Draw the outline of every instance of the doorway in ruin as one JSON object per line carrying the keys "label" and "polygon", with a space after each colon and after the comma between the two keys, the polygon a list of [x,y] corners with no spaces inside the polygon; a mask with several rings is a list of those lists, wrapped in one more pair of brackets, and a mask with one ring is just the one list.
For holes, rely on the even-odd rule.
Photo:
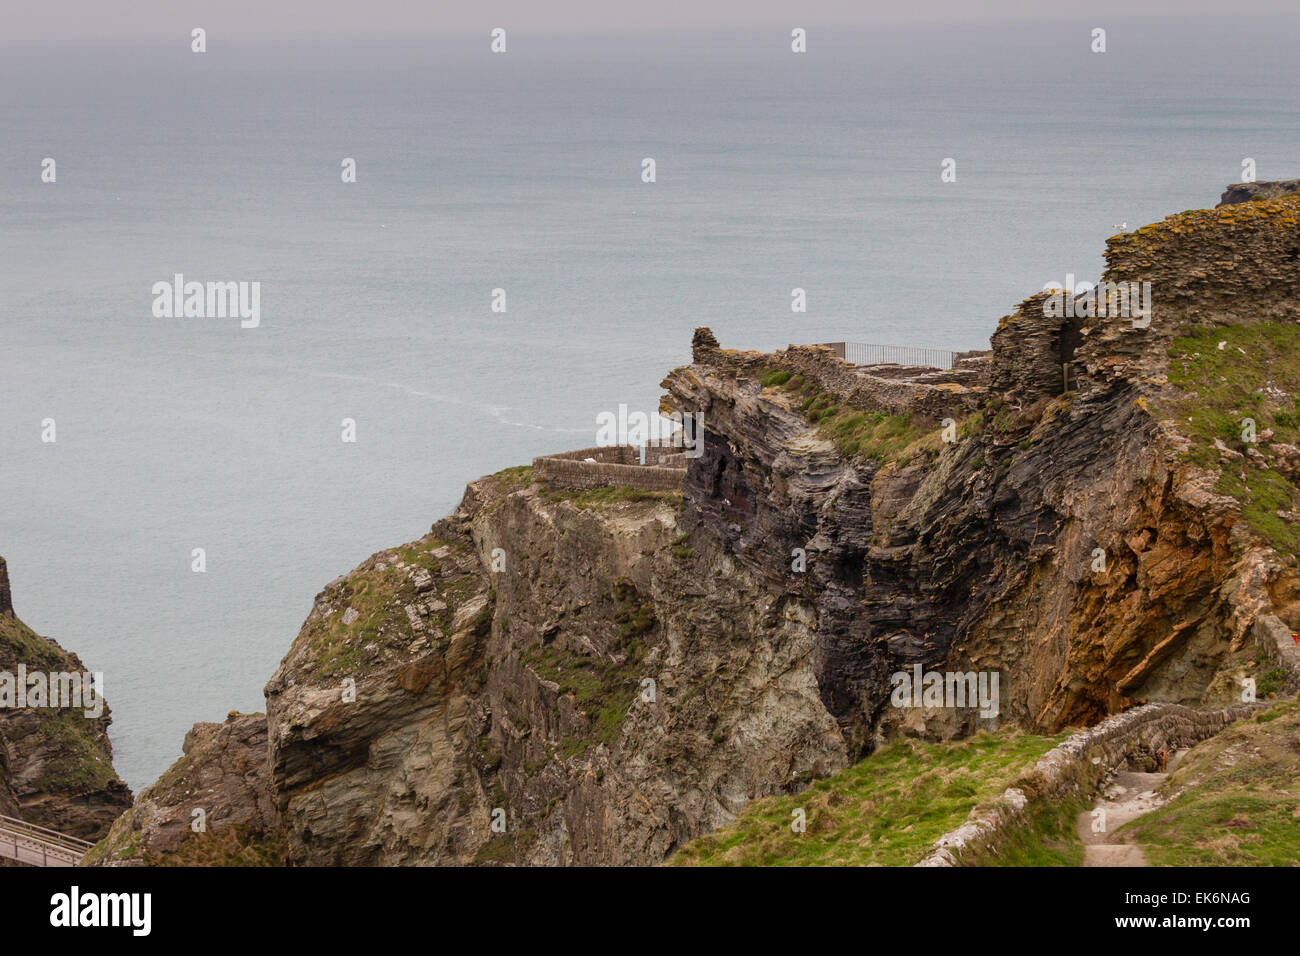
{"label": "doorway in ruin", "polygon": [[1082,328],[1082,316],[1065,317],[1058,336],[1057,351],[1058,364],[1062,371],[1061,394],[1072,391],[1077,387],[1077,369],[1074,363],[1076,351],[1083,341]]}

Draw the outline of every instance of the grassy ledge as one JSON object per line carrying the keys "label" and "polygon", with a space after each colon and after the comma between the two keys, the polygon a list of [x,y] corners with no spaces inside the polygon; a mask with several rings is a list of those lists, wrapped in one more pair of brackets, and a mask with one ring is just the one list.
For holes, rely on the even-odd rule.
{"label": "grassy ledge", "polygon": [[[1209,469],[1223,469],[1216,490],[1241,502],[1245,522],[1269,544],[1284,553],[1300,554],[1300,528],[1277,513],[1294,511],[1300,496],[1297,486],[1279,471],[1254,460],[1222,462],[1216,439],[1238,455],[1257,450],[1269,459],[1271,443],[1300,444],[1300,417],[1295,398],[1300,389],[1300,324],[1286,322],[1214,328],[1176,339],[1170,347],[1169,382],[1184,393],[1160,410],[1176,421],[1179,432],[1192,440],[1188,455],[1193,464]],[[1254,419],[1257,437],[1271,428],[1272,438],[1249,444],[1243,440],[1243,419]]]}
{"label": "grassy ledge", "polygon": [[[940,443],[939,431],[933,424],[911,413],[892,415],[879,411],[863,410],[844,405],[837,397],[820,389],[815,383],[787,370],[771,367],[758,376],[762,388],[781,388],[798,398],[800,409],[816,427],[818,434],[831,441],[844,458],[861,457],[875,459],[880,465],[891,461],[906,464],[921,451],[937,453]],[[921,447],[927,437],[931,442]]]}
{"label": "grassy ledge", "polygon": [[[754,800],[734,824],[685,846],[669,860],[672,865],[818,865],[909,866],[921,860],[940,836],[962,824],[975,805],[992,801],[1067,735],[1044,737],[1004,729],[994,733],[983,732],[965,740],[933,743],[912,739],[895,740],[852,767],[817,782],[800,794]],[[803,808],[807,818],[806,833],[792,832],[793,812]]]}

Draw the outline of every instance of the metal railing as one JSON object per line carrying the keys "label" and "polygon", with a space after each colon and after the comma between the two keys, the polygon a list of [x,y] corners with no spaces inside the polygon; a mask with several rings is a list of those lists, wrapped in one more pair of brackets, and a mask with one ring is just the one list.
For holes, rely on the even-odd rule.
{"label": "metal railing", "polygon": [[0,856],[40,866],[68,866],[78,864],[93,845],[89,842],[15,818],[0,815]]}
{"label": "metal railing", "polygon": [[896,364],[912,366],[928,366],[946,370],[952,368],[958,354],[952,351],[917,347],[884,345],[852,342],[823,343],[835,350],[838,356],[851,364],[859,365],[882,364]]}

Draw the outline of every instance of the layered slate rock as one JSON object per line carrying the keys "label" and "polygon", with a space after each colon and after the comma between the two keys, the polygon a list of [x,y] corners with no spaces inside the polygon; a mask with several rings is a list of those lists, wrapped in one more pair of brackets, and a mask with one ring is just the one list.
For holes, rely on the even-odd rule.
{"label": "layered slate rock", "polygon": [[1220,200],[1220,206],[1251,201],[1257,199],[1269,199],[1300,192],[1300,179],[1282,181],[1264,181],[1234,184],[1227,187]]}

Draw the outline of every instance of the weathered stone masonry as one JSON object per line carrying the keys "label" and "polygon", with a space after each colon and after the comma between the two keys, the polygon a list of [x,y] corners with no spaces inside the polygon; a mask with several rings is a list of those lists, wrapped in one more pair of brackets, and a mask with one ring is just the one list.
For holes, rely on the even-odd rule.
{"label": "weathered stone masonry", "polygon": [[685,474],[686,462],[684,452],[668,451],[659,443],[649,443],[646,449],[646,464],[640,464],[641,448],[629,445],[603,446],[539,457],[533,461],[533,477],[552,488],[573,491],[586,491],[609,487],[622,487],[648,491],[680,491]]}

